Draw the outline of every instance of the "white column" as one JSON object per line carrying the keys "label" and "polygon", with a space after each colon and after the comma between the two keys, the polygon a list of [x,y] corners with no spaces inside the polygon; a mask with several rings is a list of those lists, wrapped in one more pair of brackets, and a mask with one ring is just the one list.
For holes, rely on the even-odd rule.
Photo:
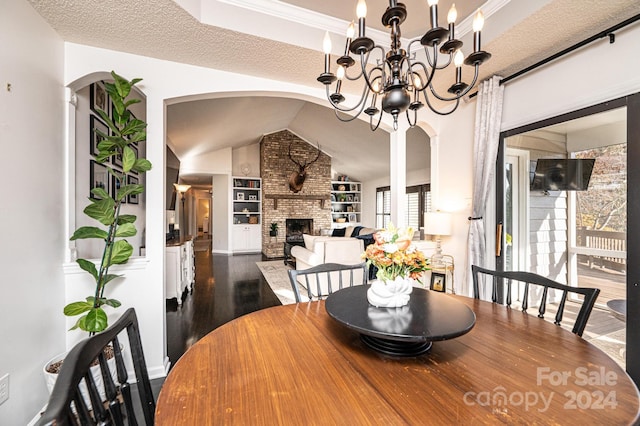
{"label": "white column", "polygon": [[432,207],[434,211],[439,207],[441,202],[440,197],[439,172],[439,139],[436,135],[430,138],[431,157],[430,172],[430,185],[431,199]]}
{"label": "white column", "polygon": [[76,229],[76,190],[75,186],[76,182],[76,119],[77,97],[76,92],[66,87],[66,99],[65,120],[66,124],[65,135],[66,180],[65,184],[66,192],[66,219],[67,217],[65,233],[66,238],[65,257],[64,261],[67,263],[77,260],[77,255],[76,242],[68,239]]}
{"label": "white column", "polygon": [[407,123],[401,122],[397,130],[390,134],[390,182],[391,204],[391,222],[397,227],[406,227],[406,132],[408,128]]}

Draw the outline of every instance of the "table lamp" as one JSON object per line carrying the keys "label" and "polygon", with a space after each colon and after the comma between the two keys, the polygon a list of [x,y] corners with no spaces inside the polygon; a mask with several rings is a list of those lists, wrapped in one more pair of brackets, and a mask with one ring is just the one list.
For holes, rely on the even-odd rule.
{"label": "table lamp", "polygon": [[442,264],[443,256],[441,246],[441,236],[447,236],[452,234],[452,225],[451,214],[449,213],[439,211],[437,212],[428,212],[424,214],[424,230],[425,234],[434,235],[436,236],[436,250],[431,259],[432,266]]}

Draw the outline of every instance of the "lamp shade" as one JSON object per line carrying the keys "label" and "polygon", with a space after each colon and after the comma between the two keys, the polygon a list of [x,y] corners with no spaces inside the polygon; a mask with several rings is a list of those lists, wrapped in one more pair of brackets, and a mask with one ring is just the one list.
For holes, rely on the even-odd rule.
{"label": "lamp shade", "polygon": [[183,184],[174,184],[174,186],[178,192],[183,193],[184,193],[190,189],[191,185]]}
{"label": "lamp shade", "polygon": [[442,236],[451,235],[452,231],[452,221],[450,213],[442,212],[429,212],[425,213],[424,218],[424,230],[425,234],[432,235],[437,235]]}

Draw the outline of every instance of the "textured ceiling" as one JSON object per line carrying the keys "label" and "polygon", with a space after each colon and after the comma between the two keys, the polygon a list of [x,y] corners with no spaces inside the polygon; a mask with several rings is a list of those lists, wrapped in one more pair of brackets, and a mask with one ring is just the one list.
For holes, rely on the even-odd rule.
{"label": "textured ceiling", "polygon": [[[315,40],[319,28],[309,27],[309,31],[274,36],[273,14],[254,10],[237,12],[235,17],[253,16],[252,30],[238,31],[233,19],[225,19],[217,26],[201,23],[177,3],[198,4],[197,0],[132,0],[127,2],[99,0],[29,0],[33,7],[66,41],[168,60],[312,86],[316,86],[322,56],[320,42],[307,43],[308,47],[301,46],[300,40]],[[327,153],[342,158],[360,158],[360,162],[345,162],[343,172],[364,180],[387,169],[358,166],[375,163],[388,158],[388,136],[380,130],[371,134],[366,123],[356,121],[345,124],[338,121],[329,109],[291,99],[267,98],[257,101],[240,98],[236,100],[217,99],[171,106],[168,117],[168,136],[180,155],[217,150],[223,147],[257,142],[263,133],[289,128],[309,141],[319,141]],[[640,0],[491,0],[487,3],[501,5],[487,18],[483,35],[483,49],[492,53],[492,59],[481,67],[480,80],[495,74],[507,76],[626,19],[640,13]],[[254,4],[290,5],[325,14],[338,13],[336,28],[343,28],[343,20],[351,20],[356,1],[324,0],[291,0],[284,2],[269,0],[200,0],[214,12],[241,3],[250,8]],[[410,15],[402,36],[408,36],[413,25],[419,34],[419,21],[428,22],[426,14],[426,1],[406,0]],[[368,25],[377,25],[384,0],[369,0]],[[477,1],[458,3],[459,22],[474,12]],[[425,133],[413,131],[409,141],[419,140],[421,149],[428,144]],[[445,26],[449,1],[442,0],[440,8],[440,25]],[[437,83],[440,88],[450,85],[452,72],[448,78]],[[462,37],[467,50],[471,43],[468,34]],[[428,163],[428,158],[420,156],[422,163]]]}

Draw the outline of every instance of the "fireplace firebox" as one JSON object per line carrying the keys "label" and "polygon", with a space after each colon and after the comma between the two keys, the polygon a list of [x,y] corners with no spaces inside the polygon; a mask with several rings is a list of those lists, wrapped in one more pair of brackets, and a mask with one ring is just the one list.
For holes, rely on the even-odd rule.
{"label": "fireplace firebox", "polygon": [[286,242],[291,243],[301,243],[304,241],[303,234],[311,234],[313,227],[313,219],[303,219],[291,218],[286,220]]}

